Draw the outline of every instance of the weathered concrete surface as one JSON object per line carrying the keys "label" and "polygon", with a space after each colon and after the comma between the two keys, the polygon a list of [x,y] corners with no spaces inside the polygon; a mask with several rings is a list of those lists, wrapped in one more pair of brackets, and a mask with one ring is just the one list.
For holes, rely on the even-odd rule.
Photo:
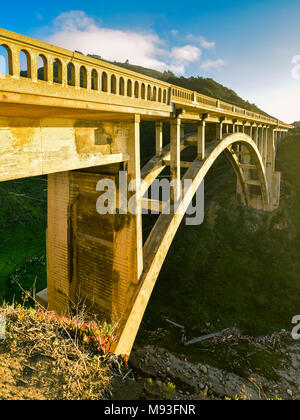
{"label": "weathered concrete surface", "polygon": [[128,137],[132,134],[128,130],[128,122],[99,122],[86,120],[40,119],[13,117],[9,118],[0,117],[0,181],[53,173],[108,164],[127,160],[130,156],[126,153]]}

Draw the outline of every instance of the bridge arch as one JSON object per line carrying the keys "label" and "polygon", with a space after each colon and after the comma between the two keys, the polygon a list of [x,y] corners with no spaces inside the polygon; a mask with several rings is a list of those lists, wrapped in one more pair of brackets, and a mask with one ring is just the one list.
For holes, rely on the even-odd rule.
{"label": "bridge arch", "polygon": [[[124,317],[120,322],[120,337],[114,349],[117,354],[130,354],[138,329],[165,258],[176,233],[189,205],[201,183],[217,158],[224,152],[231,163],[241,185],[245,202],[246,205],[249,199],[247,191],[246,180],[237,159],[234,146],[239,145],[243,146],[249,153],[257,172],[258,179],[261,189],[261,197],[263,208],[268,211],[269,203],[269,193],[267,180],[264,165],[258,149],[251,137],[243,133],[237,133],[229,135],[222,140],[213,142],[208,146],[206,158],[202,160],[195,159],[184,175],[182,179],[191,179],[192,183],[186,190],[186,192],[175,213],[174,206],[170,214],[161,214],[152,229],[144,245],[144,269],[136,291],[131,301],[128,306],[128,310]],[[165,167],[163,164],[161,170],[154,166],[152,170],[156,175],[146,177],[146,185],[142,188],[141,195],[145,192]]]}

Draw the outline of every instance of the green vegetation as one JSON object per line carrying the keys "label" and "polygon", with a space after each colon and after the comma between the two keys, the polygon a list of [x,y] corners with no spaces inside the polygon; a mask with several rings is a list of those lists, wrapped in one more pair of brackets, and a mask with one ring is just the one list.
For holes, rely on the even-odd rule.
{"label": "green vegetation", "polygon": [[1,239],[0,244],[0,297],[10,302],[15,297],[16,301],[21,301],[22,297],[22,293],[20,288],[17,283],[19,282],[25,290],[29,290],[35,287],[37,291],[46,287],[45,237],[47,209],[46,205],[47,197],[47,181],[45,177],[31,178],[0,183],[0,235]]}

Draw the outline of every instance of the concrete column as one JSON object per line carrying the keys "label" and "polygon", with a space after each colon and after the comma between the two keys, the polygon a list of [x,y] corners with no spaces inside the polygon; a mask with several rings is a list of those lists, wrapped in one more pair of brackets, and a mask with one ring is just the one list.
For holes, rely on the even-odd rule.
{"label": "concrete column", "polygon": [[222,140],[223,134],[223,124],[224,123],[220,122],[216,124],[216,139],[221,140]]}
{"label": "concrete column", "polygon": [[197,150],[198,158],[199,160],[203,160],[205,157],[205,121],[202,121],[198,123],[197,130]]}
{"label": "concrete column", "polygon": [[173,183],[173,187],[171,189],[171,202],[175,202],[179,199],[181,191],[180,170],[180,130],[181,120],[178,118],[171,120],[170,125],[170,165],[171,179]]}
{"label": "concrete column", "polygon": [[257,127],[253,127],[254,132],[253,135],[253,139],[258,147],[258,127],[256,126]]}
{"label": "concrete column", "polygon": [[267,160],[268,146],[268,127],[266,126],[264,130],[264,147],[263,160],[266,167]]}
{"label": "concrete column", "polygon": [[61,82],[62,86],[67,86],[68,82],[67,77],[67,63],[64,61],[62,61],[61,66]]}
{"label": "concrete column", "polygon": [[31,70],[30,68],[31,77],[32,81],[37,81],[37,73],[38,69],[37,60],[38,55],[36,54],[31,54],[31,58],[30,62]]}
{"label": "concrete column", "polygon": [[13,75],[15,78],[19,78],[20,76],[20,68],[19,53],[19,49],[16,47],[11,46],[12,60],[12,71]]}
{"label": "concrete column", "polygon": [[250,125],[249,135],[252,139],[253,137],[253,127],[254,126]]}
{"label": "concrete column", "polygon": [[280,185],[281,173],[275,171],[276,148],[275,139],[275,132],[273,128],[269,127],[267,131],[267,140],[266,138],[267,143],[266,154],[266,172],[268,184],[269,191],[270,205],[270,210],[276,209],[279,205],[280,199]]}
{"label": "concrete column", "polygon": [[258,127],[258,147],[261,157],[263,156],[263,127]]}
{"label": "concrete column", "polygon": [[128,178],[132,180],[134,179],[135,188],[136,222],[136,227],[135,225],[136,233],[136,247],[142,251],[137,253],[137,259],[136,263],[137,267],[137,276],[136,281],[140,278],[143,270],[142,237],[142,219],[141,200],[140,191],[141,179],[140,156],[140,115],[134,115],[133,128],[133,136],[129,136],[128,141],[128,152],[130,156],[128,163]]}
{"label": "concrete column", "polygon": [[184,125],[185,124],[181,123],[180,128],[180,138],[183,139],[184,137]]}
{"label": "concrete column", "polygon": [[161,122],[157,122],[155,123],[156,141],[156,156],[158,157],[161,155],[163,146],[163,123]]}
{"label": "concrete column", "polygon": [[89,67],[87,70],[87,90],[91,90],[91,70]]}
{"label": "concrete column", "polygon": [[269,128],[267,132],[267,139],[266,137],[267,144],[266,157],[267,167],[270,167],[274,172],[275,168],[275,141],[276,132],[271,128]]}

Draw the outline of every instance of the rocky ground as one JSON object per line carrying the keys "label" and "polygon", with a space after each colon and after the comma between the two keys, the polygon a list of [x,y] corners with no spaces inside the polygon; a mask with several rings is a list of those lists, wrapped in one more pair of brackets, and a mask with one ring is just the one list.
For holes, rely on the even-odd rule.
{"label": "rocky ground", "polygon": [[292,339],[288,332],[280,332],[269,337],[253,338],[240,335],[236,330],[226,332],[221,336],[206,341],[206,352],[213,352],[222,347],[226,353],[224,357],[224,363],[226,369],[217,367],[211,364],[189,361],[185,355],[181,354],[176,355],[158,345],[135,346],[130,359],[131,372],[124,381],[114,385],[113,398],[118,399],[224,399],[285,399],[300,399],[300,342]]}

